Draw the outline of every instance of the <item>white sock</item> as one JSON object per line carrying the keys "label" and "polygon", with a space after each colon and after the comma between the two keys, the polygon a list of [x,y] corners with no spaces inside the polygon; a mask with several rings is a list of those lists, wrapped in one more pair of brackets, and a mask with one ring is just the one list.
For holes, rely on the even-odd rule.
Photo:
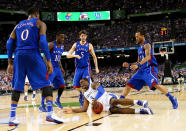
{"label": "white sock", "polygon": [[140,109],[138,108],[136,109],[135,110],[135,114],[139,114],[140,113]]}
{"label": "white sock", "polygon": [[133,104],[136,105],[137,105],[138,100],[133,100]]}
{"label": "white sock", "polygon": [[25,96],[29,95],[28,94],[28,92],[25,92]]}

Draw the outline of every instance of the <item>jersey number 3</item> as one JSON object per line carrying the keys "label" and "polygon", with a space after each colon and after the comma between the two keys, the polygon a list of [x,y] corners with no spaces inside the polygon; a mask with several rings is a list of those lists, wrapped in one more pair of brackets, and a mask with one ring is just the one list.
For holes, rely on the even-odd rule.
{"label": "jersey number 3", "polygon": [[21,36],[22,41],[23,40],[27,40],[29,34],[29,30],[27,29],[26,29],[22,31]]}

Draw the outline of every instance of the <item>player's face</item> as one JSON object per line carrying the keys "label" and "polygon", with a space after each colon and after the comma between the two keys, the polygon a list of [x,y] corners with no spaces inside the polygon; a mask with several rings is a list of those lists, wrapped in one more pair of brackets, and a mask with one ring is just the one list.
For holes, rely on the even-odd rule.
{"label": "player's face", "polygon": [[90,83],[84,80],[80,80],[80,85],[82,88],[83,89],[88,89],[89,84]]}
{"label": "player's face", "polygon": [[64,36],[65,38],[64,34],[61,34],[57,36],[57,41],[61,42],[60,43],[64,42]]}
{"label": "player's face", "polygon": [[142,40],[143,37],[144,36],[139,33],[141,32],[138,32],[135,34],[136,40],[138,43],[141,43],[143,39]]}
{"label": "player's face", "polygon": [[81,34],[80,37],[81,41],[84,42],[86,41],[87,35],[85,34]]}

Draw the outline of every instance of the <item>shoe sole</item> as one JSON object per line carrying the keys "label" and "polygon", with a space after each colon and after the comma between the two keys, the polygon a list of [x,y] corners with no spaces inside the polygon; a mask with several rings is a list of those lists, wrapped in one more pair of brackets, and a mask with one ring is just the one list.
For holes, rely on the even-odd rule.
{"label": "shoe sole", "polygon": [[64,122],[60,121],[54,120],[47,118],[46,117],[46,121],[51,122],[57,123],[58,124],[62,124]]}

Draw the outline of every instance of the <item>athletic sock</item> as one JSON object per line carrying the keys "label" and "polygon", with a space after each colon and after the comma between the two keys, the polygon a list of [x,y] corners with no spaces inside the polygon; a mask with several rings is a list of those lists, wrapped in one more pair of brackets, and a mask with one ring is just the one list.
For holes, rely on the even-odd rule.
{"label": "athletic sock", "polygon": [[120,95],[120,99],[124,99],[125,97],[126,96]]}
{"label": "athletic sock", "polygon": [[53,101],[49,100],[47,100],[46,103],[47,104],[48,116],[51,116],[53,112]]}
{"label": "athletic sock", "polygon": [[135,114],[139,114],[140,113],[140,109],[138,108],[136,109],[135,110]]}
{"label": "athletic sock", "polygon": [[28,96],[28,92],[25,92],[25,96]]}
{"label": "athletic sock", "polygon": [[16,116],[16,112],[17,104],[11,104],[11,108],[10,117],[10,121],[14,120]]}
{"label": "athletic sock", "polygon": [[174,97],[168,92],[166,96],[172,101]]}
{"label": "athletic sock", "polygon": [[138,100],[133,100],[133,104],[136,105],[138,105]]}

